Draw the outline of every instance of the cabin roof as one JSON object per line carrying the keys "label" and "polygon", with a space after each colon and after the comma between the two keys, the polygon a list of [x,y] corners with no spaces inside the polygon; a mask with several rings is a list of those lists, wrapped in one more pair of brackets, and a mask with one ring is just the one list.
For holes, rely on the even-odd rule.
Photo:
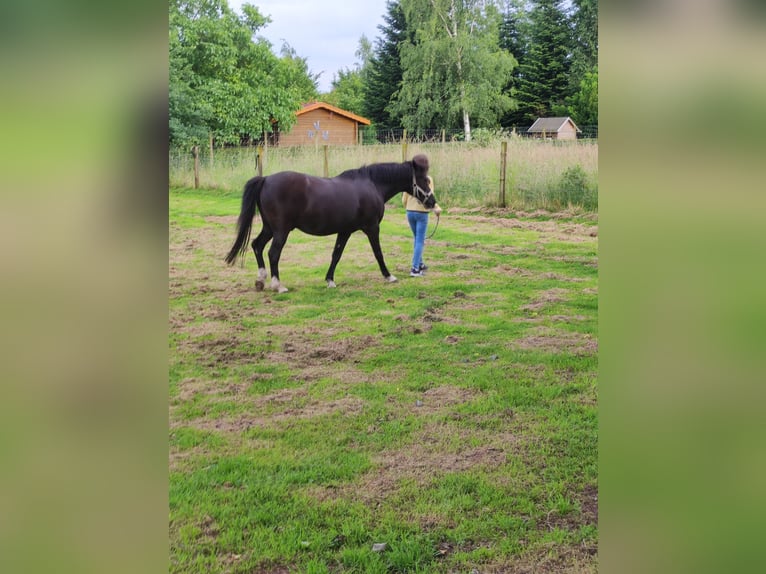
{"label": "cabin roof", "polygon": [[558,132],[568,121],[574,127],[577,132],[582,132],[576,125],[570,117],[552,117],[550,118],[538,118],[526,132],[531,132],[536,133],[545,131],[547,133]]}
{"label": "cabin roof", "polygon": [[323,102],[311,102],[304,105],[295,115],[299,116],[318,109],[325,109],[334,113],[340,115],[364,125],[370,125],[371,121],[370,120],[347,111]]}

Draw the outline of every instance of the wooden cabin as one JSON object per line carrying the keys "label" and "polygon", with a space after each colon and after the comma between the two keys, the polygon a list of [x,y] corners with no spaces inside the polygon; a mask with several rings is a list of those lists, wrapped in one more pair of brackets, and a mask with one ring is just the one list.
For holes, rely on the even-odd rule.
{"label": "wooden cabin", "polygon": [[538,118],[526,132],[531,136],[537,138],[541,138],[563,140],[577,140],[577,133],[582,132],[574,123],[570,117],[556,117],[552,118]]}
{"label": "wooden cabin", "polygon": [[370,125],[370,120],[323,102],[315,102],[304,105],[296,114],[298,120],[289,132],[281,132],[279,136],[279,146],[320,145],[353,145],[359,143],[359,126],[364,125]]}

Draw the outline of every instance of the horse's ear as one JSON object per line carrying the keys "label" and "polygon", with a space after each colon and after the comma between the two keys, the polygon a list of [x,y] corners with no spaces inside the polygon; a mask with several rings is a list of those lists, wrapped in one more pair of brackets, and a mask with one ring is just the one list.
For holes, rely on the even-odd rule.
{"label": "horse's ear", "polygon": [[427,173],[429,169],[429,162],[427,156],[423,154],[419,154],[414,156],[412,160],[413,167],[416,171],[420,172]]}

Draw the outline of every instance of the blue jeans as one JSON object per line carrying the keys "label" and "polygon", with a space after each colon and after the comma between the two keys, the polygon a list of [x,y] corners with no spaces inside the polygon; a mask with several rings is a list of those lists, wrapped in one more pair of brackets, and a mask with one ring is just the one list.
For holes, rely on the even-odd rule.
{"label": "blue jeans", "polygon": [[424,244],[429,217],[429,212],[407,211],[407,220],[414,236],[414,249],[412,261],[412,268],[417,270],[423,263],[422,257],[424,248]]}

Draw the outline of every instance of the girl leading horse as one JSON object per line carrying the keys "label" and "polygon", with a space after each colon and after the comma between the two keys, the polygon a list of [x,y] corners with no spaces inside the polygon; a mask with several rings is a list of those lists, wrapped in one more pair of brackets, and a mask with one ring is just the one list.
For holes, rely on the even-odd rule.
{"label": "girl leading horse", "polygon": [[334,272],[349,238],[355,231],[362,230],[368,239],[384,279],[389,282],[398,281],[386,268],[379,240],[379,226],[384,214],[384,204],[398,193],[405,191],[416,197],[428,208],[435,206],[435,199],[427,178],[429,167],[428,158],[420,153],[410,161],[399,163],[377,163],[346,171],[333,178],[321,178],[297,172],[286,171],[263,177],[253,177],[245,185],[235,241],[225,259],[230,265],[246,253],[256,207],[261,216],[263,227],[251,244],[258,264],[256,290],[263,290],[267,276],[263,254],[267,242],[272,241],[268,252],[271,275],[271,288],[281,293],[288,291],[280,280],[278,264],[282,250],[291,231],[296,228],[310,235],[324,236],[338,234],[326,278],[328,287],[335,287]]}

